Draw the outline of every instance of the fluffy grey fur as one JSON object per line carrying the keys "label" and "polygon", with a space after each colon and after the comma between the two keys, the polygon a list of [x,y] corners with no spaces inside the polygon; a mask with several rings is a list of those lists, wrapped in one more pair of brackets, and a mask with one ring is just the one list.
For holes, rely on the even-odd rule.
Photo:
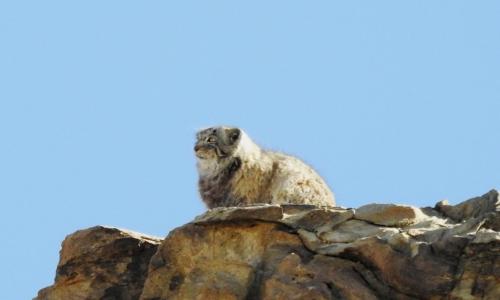
{"label": "fluffy grey fur", "polygon": [[212,127],[197,132],[197,140],[194,148],[198,161],[197,165],[199,174],[199,189],[201,197],[209,208],[224,206],[242,206],[260,203],[269,203],[278,204],[285,203],[308,204],[335,206],[334,195],[320,176],[311,168],[297,158],[280,153],[263,150],[252,141],[245,132],[238,128],[230,127]]}

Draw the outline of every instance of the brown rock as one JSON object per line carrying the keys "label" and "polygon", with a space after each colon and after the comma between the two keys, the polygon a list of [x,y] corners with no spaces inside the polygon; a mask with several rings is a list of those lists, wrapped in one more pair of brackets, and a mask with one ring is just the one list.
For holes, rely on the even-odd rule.
{"label": "brown rock", "polygon": [[368,204],[355,210],[355,219],[367,221],[375,224],[387,226],[405,226],[416,223],[424,218],[424,214],[417,208],[410,206],[391,204]]}
{"label": "brown rock", "polygon": [[453,299],[486,299],[493,300],[500,299],[500,241],[496,240],[489,243],[472,243],[467,246],[459,264],[456,285],[449,296]]}
{"label": "brown rock", "polygon": [[307,252],[297,236],[288,232],[286,228],[279,224],[256,222],[228,222],[224,223],[212,223],[204,225],[194,224],[189,224],[171,232],[153,257],[149,273],[141,299],[244,299],[251,291],[250,287],[259,284],[262,269],[264,264],[274,261],[291,252],[303,253]]}
{"label": "brown rock", "polygon": [[96,299],[137,299],[142,291],[143,285],[145,279],[150,258],[155,252],[161,240],[136,233],[115,228],[97,226],[87,229],[78,231],[67,237],[63,242],[54,285],[41,290],[35,299],[42,300]]}
{"label": "brown rock", "polygon": [[254,206],[250,206],[243,210],[238,207],[219,207],[208,210],[207,212],[195,218],[194,223],[203,223],[224,221],[247,220],[277,221],[281,220],[283,216],[283,212],[282,208],[278,205],[258,205]]}
{"label": "brown rock", "polygon": [[225,208],[211,210],[197,218],[191,223],[176,229],[157,247],[159,240],[115,229],[99,227],[77,232],[64,241],[55,284],[40,291],[37,299],[139,299],[146,300],[177,299],[500,299],[500,246],[498,194],[492,191],[486,195],[455,206],[450,206],[443,203],[436,209],[396,205],[368,205],[355,210],[298,205],[273,205]]}
{"label": "brown rock", "polygon": [[442,213],[447,217],[457,222],[460,222],[466,219],[471,218],[482,216],[489,212],[496,212],[500,211],[500,197],[499,192],[493,189],[487,193],[480,197],[476,197],[463,202],[457,205],[453,206],[449,205],[446,201],[442,201],[436,204],[436,209]]}
{"label": "brown rock", "polygon": [[271,300],[276,299],[338,299],[377,299],[377,292],[373,290],[368,286],[360,270],[366,271],[361,264],[338,258],[320,255],[316,255],[310,260],[305,260],[295,253],[290,253],[288,256],[284,257],[271,273],[269,277],[264,280],[262,284],[261,299],[267,299]]}
{"label": "brown rock", "polygon": [[253,223],[216,223],[204,225],[190,224],[172,232],[152,259],[150,271],[141,300],[159,299],[333,299],[338,296],[344,299],[376,299],[376,292],[365,285],[365,280],[355,268],[363,269],[363,265],[344,259],[315,255],[306,249],[296,234],[277,224],[257,222]]}

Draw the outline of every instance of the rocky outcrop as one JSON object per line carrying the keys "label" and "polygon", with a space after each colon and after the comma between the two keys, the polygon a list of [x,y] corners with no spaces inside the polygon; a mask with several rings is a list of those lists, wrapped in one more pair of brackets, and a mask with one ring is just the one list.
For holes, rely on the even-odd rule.
{"label": "rocky outcrop", "polygon": [[172,299],[500,299],[500,199],[497,191],[493,190],[484,195],[453,206],[441,201],[433,208],[417,208],[403,205],[371,204],[355,209],[320,207],[305,205],[274,205],[213,209],[198,217],[192,222],[174,230],[163,240],[110,228],[96,227],[75,233],[64,240],[54,285],[40,291],[37,299],[138,299],[149,300]]}
{"label": "rocky outcrop", "polygon": [[122,299],[126,300],[138,299],[142,291],[147,272],[150,259],[157,249],[161,241],[159,238],[149,237],[141,234],[115,228],[98,226],[78,231],[68,236],[63,242],[54,285],[39,291],[37,299],[63,299],[67,300],[76,299]]}

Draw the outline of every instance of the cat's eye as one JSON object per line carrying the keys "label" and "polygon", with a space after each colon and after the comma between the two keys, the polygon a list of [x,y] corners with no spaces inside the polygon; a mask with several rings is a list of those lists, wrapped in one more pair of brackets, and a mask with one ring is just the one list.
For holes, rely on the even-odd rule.
{"label": "cat's eye", "polygon": [[215,143],[216,142],[216,138],[214,137],[209,137],[207,140],[208,143]]}

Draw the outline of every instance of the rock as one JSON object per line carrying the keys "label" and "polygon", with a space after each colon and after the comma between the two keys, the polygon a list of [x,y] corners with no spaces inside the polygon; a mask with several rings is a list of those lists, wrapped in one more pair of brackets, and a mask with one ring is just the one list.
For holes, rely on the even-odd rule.
{"label": "rock", "polygon": [[40,291],[37,299],[138,299],[147,300],[178,299],[500,299],[500,246],[498,193],[494,191],[452,207],[443,202],[434,209],[388,204],[370,204],[356,210],[306,205],[266,205],[213,209],[198,217],[193,222],[173,230],[158,246],[159,240],[115,229],[97,227],[75,233],[64,240],[55,285]]}
{"label": "rock", "polygon": [[446,201],[442,201],[437,203],[435,208],[446,216],[455,221],[460,222],[466,219],[481,216],[489,212],[500,211],[500,197],[498,191],[492,190],[480,197],[476,197],[463,202],[459,204],[454,206],[450,206]]}
{"label": "rock", "polygon": [[398,228],[390,228],[377,226],[363,221],[357,220],[350,220],[343,223],[338,226],[333,230],[326,232],[322,232],[318,237],[323,241],[329,243],[348,243],[353,242],[359,239],[364,238],[375,236],[384,237],[387,235],[391,235],[399,232]]}
{"label": "rock", "polygon": [[316,255],[310,260],[305,260],[295,253],[290,253],[281,260],[269,276],[262,283],[262,289],[256,298],[267,299],[333,299],[377,299],[377,292],[368,287],[364,278],[360,276],[360,272],[367,271],[361,264],[342,259],[320,255]]}
{"label": "rock", "polygon": [[410,206],[391,204],[369,204],[359,208],[355,212],[355,219],[362,220],[379,225],[390,226],[405,226],[416,223],[424,218],[424,214],[417,208]]}
{"label": "rock", "polygon": [[475,238],[473,239],[472,243],[481,243],[486,244],[484,243],[500,242],[500,234],[498,231],[494,231],[489,229],[480,229],[476,234]]}
{"label": "rock", "polygon": [[470,243],[465,249],[459,263],[458,268],[456,284],[449,296],[452,299],[500,299],[500,241],[496,240],[486,243]]}
{"label": "rock", "polygon": [[304,211],[298,211],[294,214],[289,213],[285,215],[281,222],[294,228],[299,228],[311,231],[328,231],[335,226],[348,220],[354,217],[354,213],[352,209],[348,210],[328,207],[320,208],[315,207]]}
{"label": "rock", "polygon": [[142,291],[150,259],[160,243],[161,239],[147,236],[133,232],[119,229],[97,226],[87,229],[78,231],[67,237],[63,242],[54,285],[41,290],[35,299],[44,300],[91,299],[138,299]]}
{"label": "rock", "polygon": [[[147,281],[141,298],[145,300],[160,299],[243,299],[261,284],[262,278],[268,270],[289,253],[298,253],[304,256],[309,255],[297,235],[290,233],[286,227],[278,224],[255,221],[250,223],[228,223],[188,224],[171,232],[162,244],[153,258]],[[162,265],[156,261],[164,262]]]}
{"label": "rock", "polygon": [[252,220],[273,221],[277,221],[282,219],[283,215],[283,209],[278,205],[260,205],[258,206],[253,206],[247,207],[244,211],[237,207],[220,207],[212,209],[201,215],[195,218],[194,223],[201,223],[221,221]]}

